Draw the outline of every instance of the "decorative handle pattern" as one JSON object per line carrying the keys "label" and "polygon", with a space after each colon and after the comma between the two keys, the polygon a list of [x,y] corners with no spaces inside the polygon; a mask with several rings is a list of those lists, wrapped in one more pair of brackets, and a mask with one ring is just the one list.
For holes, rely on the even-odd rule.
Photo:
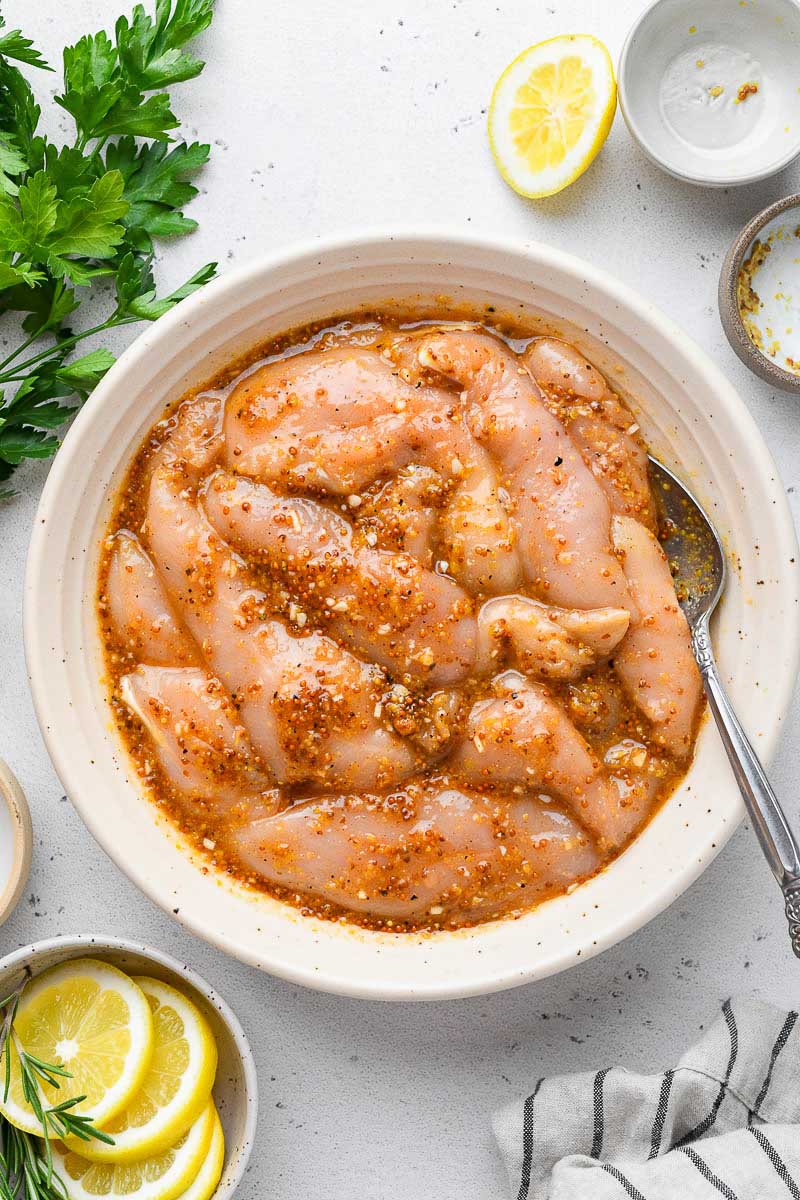
{"label": "decorative handle pattern", "polygon": [[793,879],[783,887],[785,902],[785,910],[789,926],[792,948],[796,956],[800,959],[800,879]]}
{"label": "decorative handle pattern", "polygon": [[711,670],[715,665],[709,629],[707,625],[701,621],[691,630],[692,648],[702,674]]}

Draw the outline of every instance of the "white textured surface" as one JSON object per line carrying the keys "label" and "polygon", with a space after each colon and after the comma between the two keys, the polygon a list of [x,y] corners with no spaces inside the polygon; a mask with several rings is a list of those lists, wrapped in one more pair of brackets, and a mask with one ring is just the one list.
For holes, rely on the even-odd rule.
{"label": "white textured surface", "polygon": [[[20,475],[21,496],[0,512],[3,551],[0,581],[0,754],[12,764],[28,794],[35,826],[34,865],[27,897],[0,933],[0,952],[58,932],[114,932],[144,939],[185,958],[228,998],[250,1035],[259,1064],[262,1093],[260,1136],[241,1199],[293,1200],[314,1193],[332,1200],[416,1200],[423,1195],[483,1200],[505,1195],[507,1187],[490,1137],[489,1113],[549,1072],[582,1069],[617,1060],[641,1067],[669,1062],[731,991],[744,990],[788,1006],[797,999],[798,964],[791,959],[778,894],[749,832],[742,828],[696,886],[649,927],[605,955],[553,980],[494,997],[429,1006],[389,1006],[331,998],[285,985],[237,964],[192,938],[142,898],[96,847],[63,797],[42,745],[27,693],[21,639],[21,589],[25,550],[44,467]],[[563,195],[541,202],[520,201],[496,176],[486,146],[483,110],[496,75],[525,44],[562,32],[593,31],[616,53],[641,0],[506,0],[492,5],[483,0],[350,0],[347,5],[220,0],[215,26],[203,41],[210,62],[202,78],[180,88],[176,106],[187,127],[213,143],[213,163],[202,176],[203,193],[191,208],[202,229],[170,250],[162,267],[165,282],[177,281],[209,257],[232,262],[317,234],[377,224],[430,222],[544,240],[582,254],[645,292],[678,320],[726,370],[756,414],[791,494],[800,477],[796,399],[776,392],[749,375],[726,344],[716,311],[716,278],[725,247],[749,216],[770,201],[799,187],[800,170],[741,191],[708,193],[668,179],[638,153],[618,117],[607,146],[591,171]],[[24,26],[54,60],[62,43],[117,16],[123,0],[74,0],[68,5],[6,0],[7,23]],[[774,780],[796,819],[796,709],[773,768]],[[36,81],[45,96],[57,80],[41,74]]]}

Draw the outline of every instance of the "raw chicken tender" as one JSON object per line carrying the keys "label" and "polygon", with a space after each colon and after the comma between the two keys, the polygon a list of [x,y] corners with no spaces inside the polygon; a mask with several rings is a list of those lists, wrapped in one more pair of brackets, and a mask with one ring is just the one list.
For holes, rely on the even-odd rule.
{"label": "raw chicken tender", "polygon": [[491,459],[465,428],[460,410],[446,390],[409,385],[395,368],[374,350],[332,349],[275,362],[248,376],[228,397],[225,416],[226,462],[232,470],[276,486],[360,498],[360,492],[382,475],[416,463],[432,468],[450,484],[450,494],[441,514],[439,538],[453,574],[461,581],[496,595],[510,589],[517,581],[519,566],[508,516],[497,492],[497,479]]}
{"label": "raw chicken tender", "polygon": [[451,579],[423,568],[414,557],[371,547],[343,517],[311,499],[279,496],[264,485],[221,472],[211,478],[204,495],[205,510],[214,528],[230,543],[285,578],[297,605],[322,611],[327,632],[362,656],[374,661],[401,679],[406,676],[438,687],[464,680],[474,664],[477,632],[472,599]]}
{"label": "raw chicken tender", "polygon": [[638,610],[630,629],[615,653],[614,660],[615,669],[626,691],[653,725],[655,738],[673,755],[683,758],[691,752],[695,722],[702,691],[702,683],[692,649],[688,623],[678,603],[672,578],[664,551],[652,533],[632,518],[616,517],[613,524],[615,546],[621,554],[624,567]]}
{"label": "raw chicken tender", "polygon": [[277,807],[278,792],[270,792],[272,780],[262,768],[234,706],[219,681],[199,668],[140,666],[120,680],[120,691],[124,702],[139,718],[150,736],[161,766],[176,789],[190,799],[210,801],[212,815],[232,817],[237,811],[249,819],[268,814]]}
{"label": "raw chicken tender", "polygon": [[632,603],[624,575],[612,551],[610,529],[611,513],[607,497],[558,420],[543,405],[539,391],[520,361],[496,339],[482,333],[453,331],[422,338],[417,354],[421,365],[457,382],[466,392],[470,426],[476,438],[487,447],[506,472],[506,485],[514,504],[521,562],[529,583],[551,603],[576,608],[614,606],[632,611]]}
{"label": "raw chicken tender", "polygon": [[488,919],[514,895],[520,907],[529,906],[532,899],[563,888],[573,877],[591,874],[599,860],[587,836],[568,818],[531,798],[498,801],[445,785],[403,792],[381,799],[370,797],[341,797],[301,803],[278,815],[241,828],[234,837],[245,865],[281,887],[315,895],[327,903],[401,922],[435,917],[461,924],[466,913]]}
{"label": "raw chicken tender", "polygon": [[384,685],[381,675],[317,632],[298,638],[269,615],[264,594],[253,586],[245,564],[217,535],[198,508],[194,492],[202,465],[208,466],[210,412],[194,406],[187,411],[152,474],[147,510],[147,526],[154,558],[171,599],[199,646],[209,667],[236,701],[241,720],[276,781],[311,781],[356,789],[390,785],[414,770],[415,754],[382,726],[373,712]]}
{"label": "raw chicken tender", "polygon": [[494,598],[484,603],[478,615],[478,642],[477,669],[485,674],[502,666],[509,660],[526,675],[547,679],[576,680],[599,660],[610,655],[628,629],[631,615],[624,609],[607,608],[584,610],[558,609],[521,595]]}
{"label": "raw chicken tender", "polygon": [[620,846],[630,835],[643,818],[642,805],[625,789],[620,789],[562,710],[543,686],[529,683],[515,672],[509,672],[497,681],[500,697],[476,703],[469,718],[466,737],[451,757],[452,766],[470,786],[522,787],[535,793],[545,791],[563,800],[577,820],[595,836],[601,849]]}
{"label": "raw chicken tender", "polygon": [[194,664],[199,661],[197,649],[179,622],[154,565],[136,538],[127,531],[120,531],[114,536],[104,602],[120,642],[138,660],[157,665],[177,666]]}
{"label": "raw chicken tender", "polygon": [[553,412],[562,421],[586,462],[604,489],[614,512],[635,517],[652,529],[656,529],[656,512],[649,483],[647,450],[638,434],[638,425],[630,411],[611,390],[602,374],[573,346],[554,338],[536,338],[526,350],[523,359]]}

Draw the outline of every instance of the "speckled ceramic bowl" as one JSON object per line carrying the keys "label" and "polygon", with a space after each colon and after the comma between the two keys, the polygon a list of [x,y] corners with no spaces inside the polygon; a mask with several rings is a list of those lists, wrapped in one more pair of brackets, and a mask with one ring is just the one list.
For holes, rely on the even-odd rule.
{"label": "speckled ceramic bowl", "polygon": [[258,1107],[258,1089],[255,1064],[250,1046],[238,1020],[224,1000],[191,968],[159,950],[127,939],[103,936],[77,935],[56,937],[28,945],[0,959],[0,995],[6,995],[19,980],[26,966],[35,975],[56,964],[76,958],[91,957],[106,961],[129,974],[145,974],[173,985],[196,1003],[209,1021],[217,1044],[219,1059],[213,1094],[225,1134],[225,1156],[223,1172],[213,1200],[231,1200],[243,1177],[255,1139]]}
{"label": "speckled ceramic bowl", "polygon": [[[719,309],[723,327],[734,352],[754,373],[774,386],[789,392],[800,393],[800,291],[800,241],[796,235],[800,225],[800,194],[792,194],[772,204],[754,216],[733,242],[722,265],[719,284]],[[750,259],[756,242],[768,245],[771,236],[772,246],[763,267],[753,275],[751,285],[759,300],[759,310],[751,320],[763,348],[757,345],[749,332],[740,306],[739,281],[744,264]],[[795,371],[785,368],[787,357],[797,364]]]}
{"label": "speckled ceramic bowl", "polygon": [[714,630],[718,660],[733,702],[763,759],[769,757],[790,698],[798,663],[798,549],[787,501],[770,456],[748,410],[715,366],[680,329],[648,302],[595,267],[547,246],[431,230],[344,236],[266,257],[213,282],[144,332],[103,380],[75,421],[51,470],[34,526],[26,577],[25,638],[31,685],[40,726],[65,789],[97,840],[142,890],[196,933],[246,961],[298,983],[347,994],[382,999],[429,999],[488,992],[553,974],[619,941],[666,907],[696,878],[736,828],[743,810],[716,730],[706,723],[687,777],[624,854],[594,879],[519,918],[423,936],[370,931],[309,917],[270,897],[251,892],[199,862],[146,796],[117,735],[103,687],[101,647],[94,602],[101,538],[120,482],[141,440],[169,402],[263,340],[303,323],[390,301],[490,305],[500,314],[573,340],[630,400],[651,449],[688,482],[714,519],[732,554],[730,581]]}
{"label": "speckled ceramic bowl", "polygon": [[30,814],[24,793],[16,778],[4,761],[0,759],[0,925],[13,911],[27,882],[32,854],[32,828]]}

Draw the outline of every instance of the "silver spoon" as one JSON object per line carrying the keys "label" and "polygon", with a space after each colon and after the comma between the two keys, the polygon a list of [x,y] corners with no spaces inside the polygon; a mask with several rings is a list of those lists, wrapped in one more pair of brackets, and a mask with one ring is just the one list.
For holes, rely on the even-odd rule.
{"label": "silver spoon", "polygon": [[726,580],[726,560],[719,536],[704,510],[684,485],[664,465],[650,457],[651,481],[667,533],[663,544],[673,571],[679,601],[689,623],[693,649],[701,674],[706,694],[749,815],[765,855],[783,893],[793,951],[800,958],[800,848],[760,762],[732,707],[721,681],[711,645],[709,620],[722,595]]}

